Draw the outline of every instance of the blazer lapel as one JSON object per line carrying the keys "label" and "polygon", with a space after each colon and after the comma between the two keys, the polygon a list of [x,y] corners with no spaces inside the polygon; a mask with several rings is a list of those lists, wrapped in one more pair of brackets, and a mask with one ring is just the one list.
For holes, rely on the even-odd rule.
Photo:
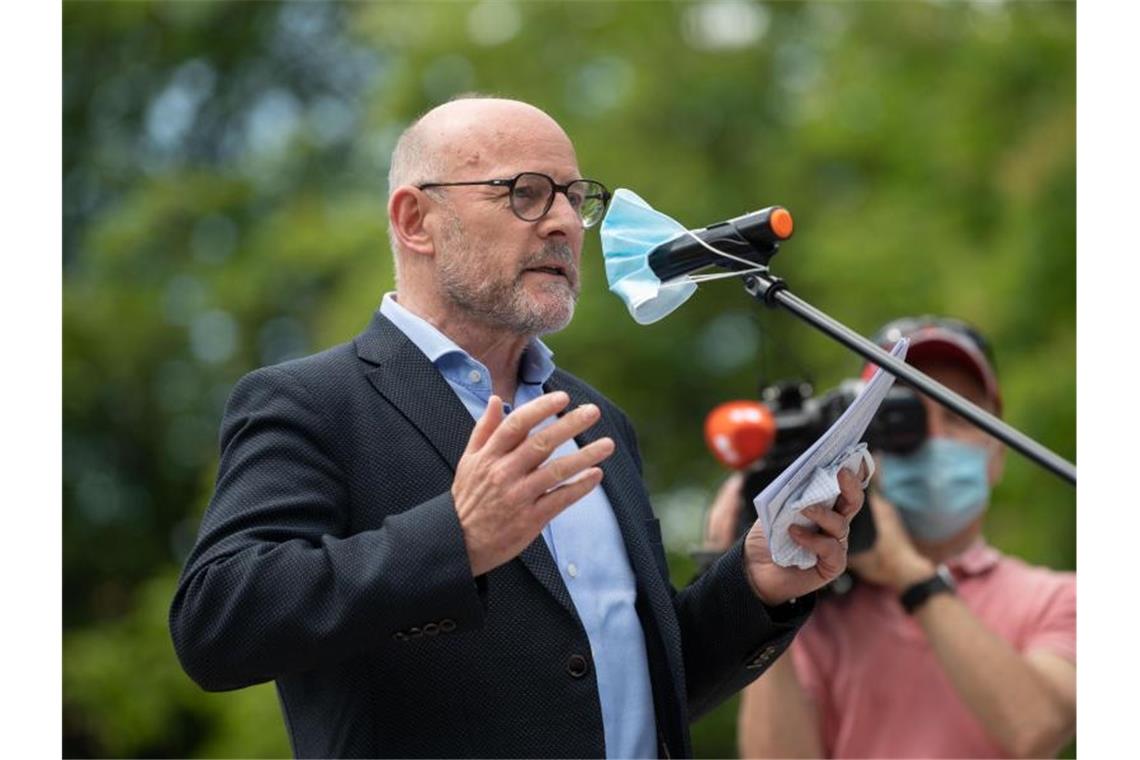
{"label": "blazer lapel", "polygon": [[454,471],[464,451],[474,425],[471,415],[432,363],[407,337],[386,318],[377,312],[368,330],[356,338],[358,357],[379,366],[365,373],[372,385],[408,419],[433,446],[450,468]]}
{"label": "blazer lapel", "polygon": [[[651,506],[642,498],[641,478],[631,457],[619,445],[614,453],[600,465],[604,474],[602,485],[612,507],[622,534],[630,562],[636,576],[655,595],[668,596],[664,581],[661,577],[647,537],[646,520],[652,518]],[[575,438],[580,448],[602,437],[609,436],[618,444],[623,439],[611,421],[603,417],[599,422]],[[593,400],[581,393],[575,385],[561,383],[556,372],[545,386],[547,391],[563,390],[571,396],[571,402],[566,409],[572,409],[584,403],[589,403]]]}
{"label": "blazer lapel", "polygon": [[[451,469],[455,471],[475,425],[470,413],[437,369],[410,339],[378,311],[366,332],[356,338],[357,356],[379,366],[365,374],[373,386],[408,419],[433,446]],[[544,538],[540,535],[518,556],[521,561],[547,591],[580,623],[568,590],[563,581]]]}

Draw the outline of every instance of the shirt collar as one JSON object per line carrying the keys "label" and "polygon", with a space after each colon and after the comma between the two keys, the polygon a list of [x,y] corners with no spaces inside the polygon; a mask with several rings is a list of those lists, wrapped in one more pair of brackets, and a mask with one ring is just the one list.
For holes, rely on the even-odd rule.
{"label": "shirt collar", "polygon": [[979,575],[988,571],[998,564],[1000,557],[1000,553],[986,543],[983,537],[979,535],[973,543],[956,556],[947,560],[945,564],[958,575],[965,576]]}
{"label": "shirt collar", "polygon": [[[447,336],[421,317],[416,315],[398,303],[394,292],[388,292],[383,297],[379,311],[408,337],[438,369],[451,356],[482,365]],[[520,361],[519,378],[523,383],[539,385],[544,384],[554,372],[553,351],[535,336],[529,342]]]}

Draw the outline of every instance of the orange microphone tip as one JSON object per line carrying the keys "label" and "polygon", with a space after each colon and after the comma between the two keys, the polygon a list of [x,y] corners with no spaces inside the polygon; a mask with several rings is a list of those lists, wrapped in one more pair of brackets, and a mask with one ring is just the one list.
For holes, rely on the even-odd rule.
{"label": "orange microphone tip", "polygon": [[769,224],[773,232],[782,239],[786,239],[790,237],[794,228],[794,224],[792,216],[785,208],[780,207],[771,212],[769,219]]}

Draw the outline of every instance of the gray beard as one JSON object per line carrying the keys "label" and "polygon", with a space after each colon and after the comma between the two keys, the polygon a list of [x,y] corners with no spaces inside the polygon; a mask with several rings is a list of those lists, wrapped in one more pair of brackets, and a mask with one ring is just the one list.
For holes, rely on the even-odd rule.
{"label": "gray beard", "polygon": [[[477,259],[471,255],[461,230],[452,228],[447,236],[451,255],[440,258],[437,267],[439,287],[445,299],[472,320],[491,327],[530,337],[554,333],[566,327],[571,320],[579,293],[578,276],[570,246],[565,243],[547,243],[541,251],[526,257],[513,277],[497,276],[503,273],[483,271]],[[557,304],[543,305],[529,298],[522,279],[527,268],[555,261],[565,267],[570,277],[566,282],[553,281],[542,284],[544,292],[557,297]]]}

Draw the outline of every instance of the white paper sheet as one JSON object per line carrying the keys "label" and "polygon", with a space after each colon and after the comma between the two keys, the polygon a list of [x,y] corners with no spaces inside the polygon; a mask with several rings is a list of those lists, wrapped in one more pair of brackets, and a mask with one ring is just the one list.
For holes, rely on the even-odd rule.
{"label": "white paper sheet", "polygon": [[[837,475],[840,468],[846,466],[856,472],[860,462],[871,462],[859,452],[858,447],[871,421],[894,381],[893,375],[879,367],[851,404],[822,436],[764,489],[753,501],[774,560],[778,565],[808,568],[815,566],[817,556],[796,543],[788,534],[788,527],[794,523],[812,527],[816,524],[799,514],[804,507],[820,501],[810,501],[803,498],[809,488],[815,489],[807,496],[822,495],[825,505],[833,507],[838,493]],[[902,361],[910,341],[903,338],[891,349],[891,354]]]}

